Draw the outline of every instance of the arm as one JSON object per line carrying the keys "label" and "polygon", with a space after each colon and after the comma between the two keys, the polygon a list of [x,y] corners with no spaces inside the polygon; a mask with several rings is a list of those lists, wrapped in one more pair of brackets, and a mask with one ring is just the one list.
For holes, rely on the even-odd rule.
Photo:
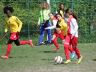
{"label": "arm", "polygon": [[40,16],[38,20],[38,25],[40,25]]}
{"label": "arm", "polygon": [[44,28],[46,29],[52,29],[56,28],[57,20],[53,20],[53,25],[49,27]]}
{"label": "arm", "polygon": [[72,35],[75,36],[75,35],[78,30],[78,25],[76,19],[72,19],[71,22],[71,26],[72,24],[73,30]]}
{"label": "arm", "polygon": [[38,25],[40,25],[40,23],[43,23],[44,18],[42,9],[39,13]]}
{"label": "arm", "polygon": [[18,30],[16,31],[20,32],[22,27],[22,23],[16,16],[16,21],[18,25]]}

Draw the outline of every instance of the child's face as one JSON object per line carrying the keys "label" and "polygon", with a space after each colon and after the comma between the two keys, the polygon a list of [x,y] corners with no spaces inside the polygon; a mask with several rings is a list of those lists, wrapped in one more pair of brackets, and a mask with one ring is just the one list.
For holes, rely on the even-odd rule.
{"label": "child's face", "polygon": [[6,17],[9,17],[13,14],[8,10],[6,15],[8,16]]}
{"label": "child's face", "polygon": [[60,20],[63,18],[59,15],[57,15],[57,19]]}
{"label": "child's face", "polygon": [[53,14],[49,14],[50,19],[53,19],[54,17],[54,15]]}
{"label": "child's face", "polygon": [[47,9],[48,8],[48,4],[47,3],[43,3],[43,9]]}
{"label": "child's face", "polygon": [[66,13],[66,17],[69,17],[69,13]]}
{"label": "child's face", "polygon": [[64,9],[64,5],[62,3],[60,6],[61,9]]}

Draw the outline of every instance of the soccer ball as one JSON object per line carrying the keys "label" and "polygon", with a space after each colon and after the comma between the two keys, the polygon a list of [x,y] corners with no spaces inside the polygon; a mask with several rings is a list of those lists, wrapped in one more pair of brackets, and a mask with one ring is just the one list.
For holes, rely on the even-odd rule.
{"label": "soccer ball", "polygon": [[54,59],[54,60],[56,64],[60,64],[63,63],[63,58],[60,56],[56,56]]}

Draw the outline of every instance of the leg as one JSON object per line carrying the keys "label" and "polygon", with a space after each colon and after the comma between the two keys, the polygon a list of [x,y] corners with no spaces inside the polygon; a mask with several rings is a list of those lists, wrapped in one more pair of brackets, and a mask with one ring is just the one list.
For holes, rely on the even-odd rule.
{"label": "leg", "polygon": [[7,48],[6,53],[4,56],[0,56],[3,57],[1,58],[8,59],[12,48],[12,42],[14,41],[9,39],[7,44]]}
{"label": "leg", "polygon": [[72,42],[72,46],[79,60],[80,56],[80,51],[77,47],[78,39],[77,37],[73,37]]}
{"label": "leg", "polygon": [[45,30],[47,31],[48,39],[48,43],[51,43],[52,36],[51,33],[51,29],[47,29],[49,30]]}
{"label": "leg", "polygon": [[18,39],[14,41],[17,46],[22,45],[26,45],[27,44],[31,46],[32,47],[33,47],[33,43],[32,40],[25,40],[19,41]]}
{"label": "leg", "polygon": [[59,46],[57,42],[58,36],[57,37],[54,33],[52,40],[52,41],[56,48],[53,50],[56,51],[59,49]]}
{"label": "leg", "polygon": [[79,64],[82,60],[82,55],[81,57],[80,51],[77,47],[78,42],[78,38],[77,37],[73,37],[72,41],[72,45],[76,54],[78,58],[77,64],[78,63]]}
{"label": "leg", "polygon": [[[52,38],[51,29],[47,29],[49,30],[45,30],[47,31],[48,39],[48,43],[51,43]],[[51,24],[48,20],[47,25],[47,27],[51,26]]]}
{"label": "leg", "polygon": [[66,58],[66,61],[64,63],[66,64],[70,62],[71,62],[70,59],[70,53],[69,49],[70,37],[68,34],[65,38],[64,47],[65,54]]}
{"label": "leg", "polygon": [[40,32],[39,43],[38,41],[39,45],[42,44],[44,36],[44,32],[45,30],[43,24],[40,28]]}
{"label": "leg", "polygon": [[33,47],[33,43],[32,40],[25,40],[19,41],[19,34],[16,35],[17,37],[16,41],[15,39],[14,41],[17,46],[21,45],[25,45],[28,44],[32,47]]}

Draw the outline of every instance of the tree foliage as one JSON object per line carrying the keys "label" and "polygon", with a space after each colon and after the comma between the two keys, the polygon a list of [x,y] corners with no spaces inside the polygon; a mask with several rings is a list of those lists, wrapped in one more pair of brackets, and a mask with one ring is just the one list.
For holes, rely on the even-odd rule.
{"label": "tree foliage", "polygon": [[[51,8],[52,12],[56,12],[57,8],[58,10],[58,5],[59,3],[63,3],[65,4],[65,8],[72,8],[78,17],[79,33],[80,37],[80,41],[84,40],[88,42],[92,41],[91,40],[95,42],[96,42],[96,38],[92,39],[91,38],[96,35],[96,0],[50,0],[51,2]],[[40,8],[40,3],[44,1],[47,1],[45,0],[0,0],[0,12],[1,10],[0,15],[0,26],[3,27],[4,22],[4,20],[3,7],[7,5],[13,6],[13,7],[15,10],[14,15],[18,16],[22,21],[24,26],[23,27],[22,33],[23,32],[27,34],[29,30],[31,34],[36,34],[36,33],[38,34],[39,27],[38,29],[37,24]],[[3,28],[0,31],[0,35],[2,32]]]}

